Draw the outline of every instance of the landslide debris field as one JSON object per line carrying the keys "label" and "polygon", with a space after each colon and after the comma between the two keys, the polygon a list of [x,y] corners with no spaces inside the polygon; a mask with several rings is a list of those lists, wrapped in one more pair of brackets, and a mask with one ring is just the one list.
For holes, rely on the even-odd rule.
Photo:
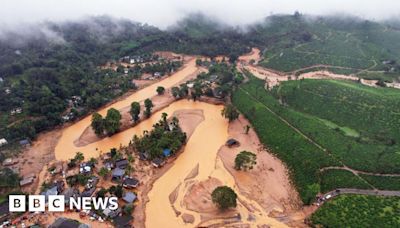
{"label": "landslide debris field", "polygon": [[[142,182],[134,191],[138,198],[132,211],[123,213],[134,217],[133,225],[139,227],[189,227],[198,226],[221,227],[229,225],[257,227],[311,226],[336,227],[400,227],[400,24],[396,22],[376,22],[349,17],[317,17],[295,14],[271,16],[240,31],[197,15],[184,19],[173,29],[163,30],[143,24],[101,17],[87,19],[102,30],[92,29],[86,22],[45,24],[45,31],[55,31],[66,43],[49,42],[41,32],[35,39],[25,38],[25,46],[0,39],[0,98],[0,158],[0,204],[5,202],[8,193],[16,191],[41,192],[56,180],[66,181],[63,172],[78,171],[79,166],[68,167],[79,151],[88,160],[96,159],[110,151],[128,158],[129,174]],[[153,159],[138,159],[148,152],[132,149],[133,135],[145,135],[162,116],[162,112],[178,117],[182,128],[188,137],[185,145],[170,157],[163,158],[166,162],[162,168],[153,168]],[[98,136],[91,127],[91,114],[96,111],[105,116],[111,107],[122,113],[122,126],[116,134]],[[211,200],[211,191],[221,185],[231,186],[238,196],[238,206],[221,212]],[[234,158],[241,150],[250,150],[258,155],[254,169],[246,171],[234,170]],[[133,101],[141,102],[142,110],[147,97],[154,101],[153,115],[133,123],[129,109]],[[238,119],[229,122],[221,116],[222,107],[231,103],[240,113]],[[62,214],[85,223],[104,227],[110,224],[82,218],[75,212]],[[103,178],[95,189],[97,194],[100,189],[120,185]],[[239,139],[240,146],[232,149],[224,145],[228,138]],[[20,186],[19,179],[36,175],[32,185]],[[55,163],[62,163],[62,172],[53,175],[52,168]],[[42,222],[50,223],[56,218],[49,214]],[[99,166],[92,174],[101,176]],[[159,86],[163,88],[163,93],[158,93]],[[329,200],[321,204],[320,198]]]}

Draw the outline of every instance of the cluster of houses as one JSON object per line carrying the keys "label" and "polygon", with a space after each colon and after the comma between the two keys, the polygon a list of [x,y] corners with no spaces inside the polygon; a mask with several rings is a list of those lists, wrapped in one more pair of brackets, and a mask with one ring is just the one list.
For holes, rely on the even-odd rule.
{"label": "cluster of houses", "polygon": [[[218,84],[219,76],[214,74],[212,75],[210,75],[208,79],[200,79],[201,80],[201,86],[204,88],[210,88],[212,93],[212,94],[209,95],[214,97],[219,99],[223,99],[224,97],[224,93],[220,86]],[[189,90],[191,90],[193,89],[195,84],[194,81],[189,81],[191,82],[187,82],[186,84]],[[196,79],[196,80],[200,80],[198,79]]]}
{"label": "cluster of houses", "polygon": [[[73,186],[69,187],[66,187],[64,179],[60,179],[54,182],[45,189],[41,194],[46,196],[46,198],[50,195],[65,195],[66,204],[69,204],[69,199],[72,197],[90,197],[95,196],[98,190],[100,190],[98,185],[99,181],[99,177],[95,175],[96,164],[90,161],[81,163],[78,167],[71,168],[66,170],[55,165],[48,171],[53,175],[62,174],[63,178],[68,181],[71,178],[81,175],[87,177],[83,189],[79,190],[79,188]],[[104,156],[102,156],[103,163],[103,167],[107,168],[111,173],[111,181],[119,185],[125,189],[124,193],[120,199],[125,205],[134,203],[137,199],[137,194],[131,190],[135,188],[139,185],[139,180],[126,174],[125,170],[129,164],[127,159],[121,159],[113,160],[110,153],[108,153]],[[105,220],[111,220],[117,227],[126,227],[125,225],[130,224],[133,218],[131,215],[126,215],[122,214],[121,206],[115,210],[113,210],[108,207],[101,211],[81,211],[79,216],[88,216],[93,220],[97,220],[102,222]],[[54,224],[49,227],[60,227],[59,225],[53,226]]]}

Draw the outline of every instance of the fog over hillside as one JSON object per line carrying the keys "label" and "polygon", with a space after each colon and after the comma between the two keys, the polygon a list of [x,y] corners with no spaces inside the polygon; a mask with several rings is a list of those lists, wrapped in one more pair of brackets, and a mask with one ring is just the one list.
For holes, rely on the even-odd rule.
{"label": "fog over hillside", "polygon": [[27,0],[3,0],[0,9],[0,13],[2,17],[0,24],[1,29],[9,28],[22,23],[33,23],[47,21],[60,21],[81,19],[87,16],[109,15],[115,18],[124,18],[150,24],[162,28],[166,28],[174,24],[180,19],[190,13],[202,13],[211,17],[232,25],[242,25],[252,23],[272,14],[290,14],[297,10],[305,14],[320,15],[334,14],[338,13],[345,14],[349,14],[372,20],[381,20],[399,16],[400,2],[395,0],[374,0],[370,1],[356,0],[331,0],[327,1],[309,0],[298,1],[294,0],[273,1],[271,0],[237,0],[233,1],[227,0],[219,0],[215,1],[207,0],[171,0],[167,1],[153,0],[140,1],[134,0],[87,0],[83,1],[79,0],[39,0],[35,1]]}

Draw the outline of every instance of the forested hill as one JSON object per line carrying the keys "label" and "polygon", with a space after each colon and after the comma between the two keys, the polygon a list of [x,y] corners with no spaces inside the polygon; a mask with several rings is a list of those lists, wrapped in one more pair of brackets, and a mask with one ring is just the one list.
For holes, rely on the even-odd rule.
{"label": "forested hill", "polygon": [[[61,117],[70,106],[68,103],[72,96],[79,96],[79,110],[71,109],[77,115],[83,115],[135,87],[132,83],[128,83],[132,78],[113,72],[104,72],[97,67],[109,60],[117,60],[122,57],[146,54],[156,50],[167,50],[190,54],[198,54],[210,56],[226,55],[233,59],[240,55],[249,51],[251,47],[259,47],[263,52],[264,58],[259,65],[287,72],[319,64],[323,64],[332,71],[343,73],[356,73],[363,77],[390,80],[397,79],[399,70],[400,40],[399,22],[378,23],[349,17],[311,17],[297,14],[291,15],[279,15],[271,16],[260,22],[244,27],[235,27],[211,20],[201,15],[192,15],[182,20],[167,30],[163,30],[144,24],[106,17],[95,17],[82,20],[59,23],[46,22],[36,26],[22,27],[12,31],[0,31],[0,137],[12,141],[28,138],[32,139],[39,132],[62,123]],[[12,111],[21,112],[11,116]]]}

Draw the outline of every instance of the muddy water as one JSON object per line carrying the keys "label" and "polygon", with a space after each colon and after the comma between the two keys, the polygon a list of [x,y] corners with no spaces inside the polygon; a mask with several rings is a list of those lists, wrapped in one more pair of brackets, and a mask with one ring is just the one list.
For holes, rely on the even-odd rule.
{"label": "muddy water", "polygon": [[[158,116],[154,116],[150,119],[137,127],[131,129],[88,145],[81,147],[75,146],[73,142],[78,138],[91,123],[91,116],[89,116],[72,125],[64,130],[60,139],[55,149],[55,156],[57,160],[67,160],[73,157],[78,151],[84,153],[85,158],[96,157],[103,151],[105,152],[114,147],[118,147],[121,145],[126,145],[135,133],[140,133],[145,129],[150,129],[153,122],[159,118]],[[105,116],[108,109],[113,108],[119,110],[130,105],[134,101],[142,101],[148,98],[156,95],[156,89],[158,86],[162,86],[166,88],[170,88],[181,81],[186,77],[194,73],[197,69],[195,63],[195,59],[193,58],[185,64],[184,68],[171,76],[159,82],[149,86],[133,94],[128,97],[105,108],[99,111],[101,115]]]}
{"label": "muddy water", "polygon": [[[174,103],[158,112],[154,113],[149,119],[143,121],[136,126],[112,136],[87,145],[82,147],[75,146],[73,142],[79,137],[90,124],[91,116],[85,118],[64,130],[60,139],[55,149],[55,155],[57,160],[66,160],[72,158],[78,150],[82,152],[86,159],[99,156],[102,151],[105,152],[114,147],[128,144],[134,134],[140,135],[145,130],[151,129],[153,124],[160,119],[162,113],[164,112],[171,116],[175,111],[185,109],[194,109],[203,110],[205,118],[205,120],[199,124],[186,145],[185,150],[174,162],[174,164],[164,175],[157,180],[149,194],[150,201],[146,206],[146,227],[175,227],[194,226],[184,224],[181,218],[176,217],[175,213],[169,202],[169,194],[181,183],[185,183],[179,191],[177,200],[174,205],[178,211],[191,214],[195,216],[195,224],[200,223],[200,214],[187,210],[182,203],[183,198],[188,188],[188,186],[184,179],[197,164],[199,164],[199,174],[190,181],[201,181],[205,180],[209,177],[214,177],[220,180],[223,184],[234,188],[238,196],[240,202],[238,206],[238,210],[244,221],[249,216],[250,212],[244,205],[249,205],[254,209],[251,213],[257,220],[249,222],[253,227],[260,224],[267,224],[277,227],[283,227],[285,225],[269,217],[257,203],[247,199],[238,192],[240,192],[235,185],[234,179],[225,168],[217,155],[218,149],[226,142],[228,135],[228,124],[226,120],[221,117],[222,106],[215,105],[199,102],[193,102],[185,100],[181,100]],[[191,59],[183,69],[172,76],[162,81],[145,88],[135,93],[121,101],[114,103],[98,112],[104,116],[109,108],[121,109],[128,106],[134,101],[141,101],[149,97],[156,95],[156,90],[157,86],[163,86],[169,88],[197,70],[194,59]]]}
{"label": "muddy water", "polygon": [[[169,194],[174,191],[177,186],[181,184],[176,202],[174,204],[175,209],[180,212],[194,215],[196,224],[200,223],[200,214],[194,212],[186,209],[182,203],[184,195],[188,189],[188,183],[206,180],[210,177],[218,178],[223,184],[234,188],[240,201],[254,208],[256,212],[252,213],[256,220],[249,223],[255,227],[256,225],[267,224],[277,227],[285,227],[285,225],[269,217],[259,205],[255,202],[247,199],[239,193],[239,189],[235,185],[234,179],[224,167],[222,162],[217,155],[219,149],[226,141],[228,137],[228,123],[221,115],[222,106],[213,105],[205,103],[196,103],[185,101],[180,101],[171,105],[168,109],[177,107],[182,108],[199,109],[203,110],[205,120],[199,124],[186,145],[185,150],[174,162],[174,165],[162,176],[154,183],[153,187],[148,196],[150,200],[146,206],[146,227],[150,228],[167,227],[193,227],[193,224],[184,224],[181,218],[176,216],[175,212],[171,206],[169,199]],[[241,203],[238,204],[238,211],[245,221],[251,212]],[[198,175],[189,181],[184,180],[197,164],[199,165],[199,171]]]}

